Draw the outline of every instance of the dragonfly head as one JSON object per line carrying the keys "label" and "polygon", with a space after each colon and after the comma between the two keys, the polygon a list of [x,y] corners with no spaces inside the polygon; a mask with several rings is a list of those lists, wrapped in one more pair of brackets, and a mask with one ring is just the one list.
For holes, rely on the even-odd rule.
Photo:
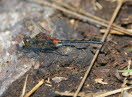
{"label": "dragonfly head", "polygon": [[30,43],[31,37],[27,36],[24,36],[23,41],[25,46],[30,46]]}

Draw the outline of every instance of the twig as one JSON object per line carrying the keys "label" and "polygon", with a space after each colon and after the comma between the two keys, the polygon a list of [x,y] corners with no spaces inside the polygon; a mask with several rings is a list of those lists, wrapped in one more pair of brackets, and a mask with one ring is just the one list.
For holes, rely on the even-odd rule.
{"label": "twig", "polygon": [[[84,92],[80,92],[78,95],[78,96],[83,97],[94,97],[98,95],[99,95],[103,94],[99,92],[100,93],[88,93],[88,94]],[[55,91],[56,94],[64,96],[74,96],[74,92],[63,92]],[[102,92],[105,93],[107,92]]]}
{"label": "twig", "polygon": [[26,89],[27,82],[28,76],[28,74],[27,74],[24,84],[21,96],[19,97],[24,97]]}
{"label": "twig", "polygon": [[[110,33],[111,34],[123,35],[125,34],[118,31],[114,30],[111,30]],[[106,31],[106,29],[100,29],[99,32],[101,33],[105,33]]]}
{"label": "twig", "polygon": [[132,87],[132,86],[128,86],[130,87],[127,87],[119,89],[105,93],[97,96],[98,97],[103,97],[111,95],[118,93],[122,91],[122,89],[125,90],[131,89]]}
{"label": "twig", "polygon": [[[54,4],[52,4],[46,1],[40,0],[34,0],[34,1],[39,3],[42,4],[46,5],[50,7],[52,7],[59,10],[69,14],[75,16],[84,21],[88,21],[94,23],[107,27],[107,24],[104,24],[99,21],[97,21],[93,19],[83,15],[77,13],[64,8],[56,5]],[[132,35],[132,33],[127,31],[128,30],[124,30],[120,29],[120,32],[130,35]]]}
{"label": "twig", "polygon": [[[73,93],[67,92],[63,92],[55,91],[55,93],[63,96],[73,96],[75,94]],[[81,93],[79,93],[78,96],[87,97],[91,97],[91,95],[88,95],[83,92]]]}
{"label": "twig", "polygon": [[[99,93],[101,92],[97,93],[91,93],[87,94],[83,92],[81,92],[77,95],[83,97],[103,97],[108,96],[121,92],[123,90],[127,90],[132,88],[132,86],[130,86],[128,87],[122,88],[111,91],[106,92],[102,93],[103,92]],[[55,91],[56,94],[64,96],[72,96],[75,94],[72,92],[63,92]]]}
{"label": "twig", "polygon": [[[101,48],[97,50],[94,56],[92,61],[91,62],[91,63],[84,76],[77,90],[74,95],[74,97],[78,97],[77,96],[81,89],[90,71],[93,66],[95,61],[97,58],[100,51],[103,46],[103,44],[98,47]],[[102,38],[101,42],[102,41],[103,43],[106,39],[110,31],[112,25],[121,7],[123,3],[123,2],[124,1],[120,0],[120,2],[118,2],[118,4],[111,19],[108,27],[107,30]]]}
{"label": "twig", "polygon": [[42,79],[39,83],[28,92],[24,97],[28,97],[32,94],[44,83],[44,79]]}
{"label": "twig", "polygon": [[[75,12],[77,12],[86,16],[90,18],[93,18],[95,22],[95,24],[97,20],[100,24],[101,25],[107,27],[108,27],[108,24],[109,22],[96,16],[89,13],[80,8],[76,8],[72,7],[69,5],[65,3],[64,3],[60,0],[51,0],[61,5],[62,6],[63,6]],[[127,31],[129,33],[131,32],[129,31],[128,31],[125,29],[115,24],[112,24],[112,28],[115,30],[120,32],[123,33]],[[131,35],[132,35],[132,34],[131,33]]]}
{"label": "twig", "polygon": [[[114,30],[111,30],[110,33],[113,34],[124,35],[124,34]],[[106,31],[106,29],[100,29],[100,33],[105,33]],[[132,32],[132,29],[126,29],[127,31]]]}

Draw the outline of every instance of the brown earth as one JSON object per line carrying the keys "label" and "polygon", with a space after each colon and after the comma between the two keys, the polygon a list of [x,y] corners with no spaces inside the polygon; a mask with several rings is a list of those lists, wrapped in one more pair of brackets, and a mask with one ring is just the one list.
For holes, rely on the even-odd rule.
{"label": "brown earth", "polygon": [[[20,51],[17,53],[22,53],[23,58],[20,55],[20,60],[27,58],[28,60],[32,59],[36,62],[34,66],[24,75],[15,81],[3,95],[2,97],[17,97],[21,95],[26,75],[28,74],[28,78],[27,83],[26,92],[30,91],[41,79],[45,79],[46,80],[50,79],[50,83],[47,85],[48,84],[43,84],[36,92],[31,95],[31,97],[60,97],[59,95],[55,93],[55,91],[66,92],[64,91],[75,92],[85,73],[87,69],[91,59],[96,50],[98,49],[97,46],[92,44],[89,49],[77,51],[72,48],[69,49],[72,50],[68,53],[71,58],[71,59],[65,56],[58,55],[51,53],[46,53],[48,54],[41,52],[37,53],[37,54],[31,51],[32,52],[26,52]],[[90,73],[81,91],[88,93],[95,93],[109,91],[121,88],[122,82],[121,80],[116,77],[116,70],[125,69],[127,68],[128,62],[132,57],[132,38],[131,36],[123,35],[124,36],[116,35],[109,35],[106,42],[105,43],[102,50],[99,55],[97,60],[96,60],[95,64]],[[84,38],[86,37],[99,40],[101,39],[103,35],[99,33],[99,27],[96,26],[92,24],[83,22],[76,19],[74,25],[71,25],[70,22],[72,19],[67,17],[59,12],[57,12],[57,15],[53,16],[52,17],[50,21],[57,27],[53,34],[53,36],[61,39],[69,39]],[[116,6],[116,3],[111,3],[104,0],[99,1],[99,2],[103,7],[103,9],[94,11],[94,9],[86,3],[84,3],[88,1],[84,0],[86,1],[80,3],[81,8],[83,6],[84,9],[91,9],[85,11],[91,12],[96,15],[102,18],[109,20]],[[128,12],[124,11],[127,9],[131,9],[126,5],[124,5],[121,12],[119,14],[118,18],[116,19],[116,23],[122,25],[120,24],[122,19],[127,17],[132,14]],[[103,79],[103,82],[106,82],[107,84],[100,83],[96,83],[95,79]],[[62,81],[61,81],[57,83],[58,79],[54,80],[55,77],[63,77]],[[130,28],[130,24],[128,25],[124,24],[126,28]],[[114,95],[109,97],[118,97],[118,94]],[[35,66],[39,65],[37,69],[35,69],[34,70]],[[65,53],[66,51],[65,49],[61,50]],[[35,21],[40,22],[41,22],[41,19]],[[79,55],[77,54],[81,55],[79,57],[75,57]],[[68,49],[68,47],[65,48]],[[58,58],[57,60],[55,59]],[[64,97],[66,96],[61,96]]]}

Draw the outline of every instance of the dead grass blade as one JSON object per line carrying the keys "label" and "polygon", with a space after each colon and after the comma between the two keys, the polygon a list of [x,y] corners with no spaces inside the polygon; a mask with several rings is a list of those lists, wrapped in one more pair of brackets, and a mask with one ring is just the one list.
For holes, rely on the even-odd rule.
{"label": "dead grass blade", "polygon": [[[80,92],[78,95],[78,96],[83,97],[104,97],[108,96],[121,92],[123,89],[123,91],[128,90],[132,88],[132,86],[128,86],[130,87],[126,87],[118,89],[111,91],[100,93],[101,92],[97,93],[90,93]],[[75,93],[71,92],[63,92],[55,91],[56,94],[63,96],[74,96]]]}
{"label": "dead grass blade", "polygon": [[40,82],[28,92],[24,97],[28,97],[34,93],[44,82],[44,79],[40,80],[42,81],[38,81]]}
{"label": "dead grass blade", "polygon": [[132,88],[132,86],[128,86],[130,87],[127,87],[115,90],[109,92],[96,96],[97,97],[104,97],[108,96],[121,92],[122,90],[124,90],[122,91],[127,90]]}
{"label": "dead grass blade", "polygon": [[[91,17],[87,17],[87,16],[85,16],[78,13],[77,12],[72,11],[65,8],[56,5],[54,4],[52,4],[46,1],[43,1],[43,0],[34,0],[36,2],[41,4],[46,5],[48,6],[56,9],[71,15],[76,16],[79,19],[83,20],[83,21],[91,22],[95,24],[98,24],[102,26],[108,27],[108,25],[103,23],[101,21],[97,21],[98,20],[92,19]],[[125,29],[124,28],[122,29],[122,27],[120,27],[120,29],[118,29],[119,28],[119,25],[118,28],[116,27],[120,32],[125,33],[125,34],[132,35],[132,32],[130,32]],[[115,28],[115,27],[114,28]]]}
{"label": "dead grass blade", "polygon": [[[90,93],[80,92],[78,95],[78,96],[83,97],[96,97],[97,95],[101,95],[103,93],[98,92],[100,93]],[[63,92],[55,91],[56,94],[63,96],[74,96],[74,92]],[[102,92],[105,93],[107,92]]]}
{"label": "dead grass blade", "polygon": [[[101,25],[107,27],[108,27],[109,21],[103,19],[91,14],[80,8],[71,7],[71,6],[65,3],[60,0],[51,0],[53,1],[60,5],[69,9],[73,11],[81,14],[88,17],[89,18],[95,19],[93,21],[96,23],[97,20],[100,24]],[[128,31],[125,29],[115,24],[114,25],[113,23],[111,28],[113,29],[114,33],[115,31],[121,33],[122,34],[127,31],[129,33],[132,33],[131,31]],[[120,34],[119,33],[119,35],[120,35]]]}
{"label": "dead grass blade", "polygon": [[24,84],[21,96],[19,97],[24,97],[26,90],[27,81],[28,77],[28,74],[27,74]]}

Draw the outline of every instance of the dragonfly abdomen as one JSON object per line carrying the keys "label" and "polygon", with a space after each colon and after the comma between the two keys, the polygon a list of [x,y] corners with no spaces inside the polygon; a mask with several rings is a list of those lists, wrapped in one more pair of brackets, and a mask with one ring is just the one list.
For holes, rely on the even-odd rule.
{"label": "dragonfly abdomen", "polygon": [[67,46],[68,44],[68,46],[71,45],[77,44],[80,43],[87,43],[98,44],[102,44],[104,42],[99,41],[86,38],[87,39],[83,39],[73,40],[62,40],[58,41],[58,43],[56,45],[57,47],[62,46]]}

